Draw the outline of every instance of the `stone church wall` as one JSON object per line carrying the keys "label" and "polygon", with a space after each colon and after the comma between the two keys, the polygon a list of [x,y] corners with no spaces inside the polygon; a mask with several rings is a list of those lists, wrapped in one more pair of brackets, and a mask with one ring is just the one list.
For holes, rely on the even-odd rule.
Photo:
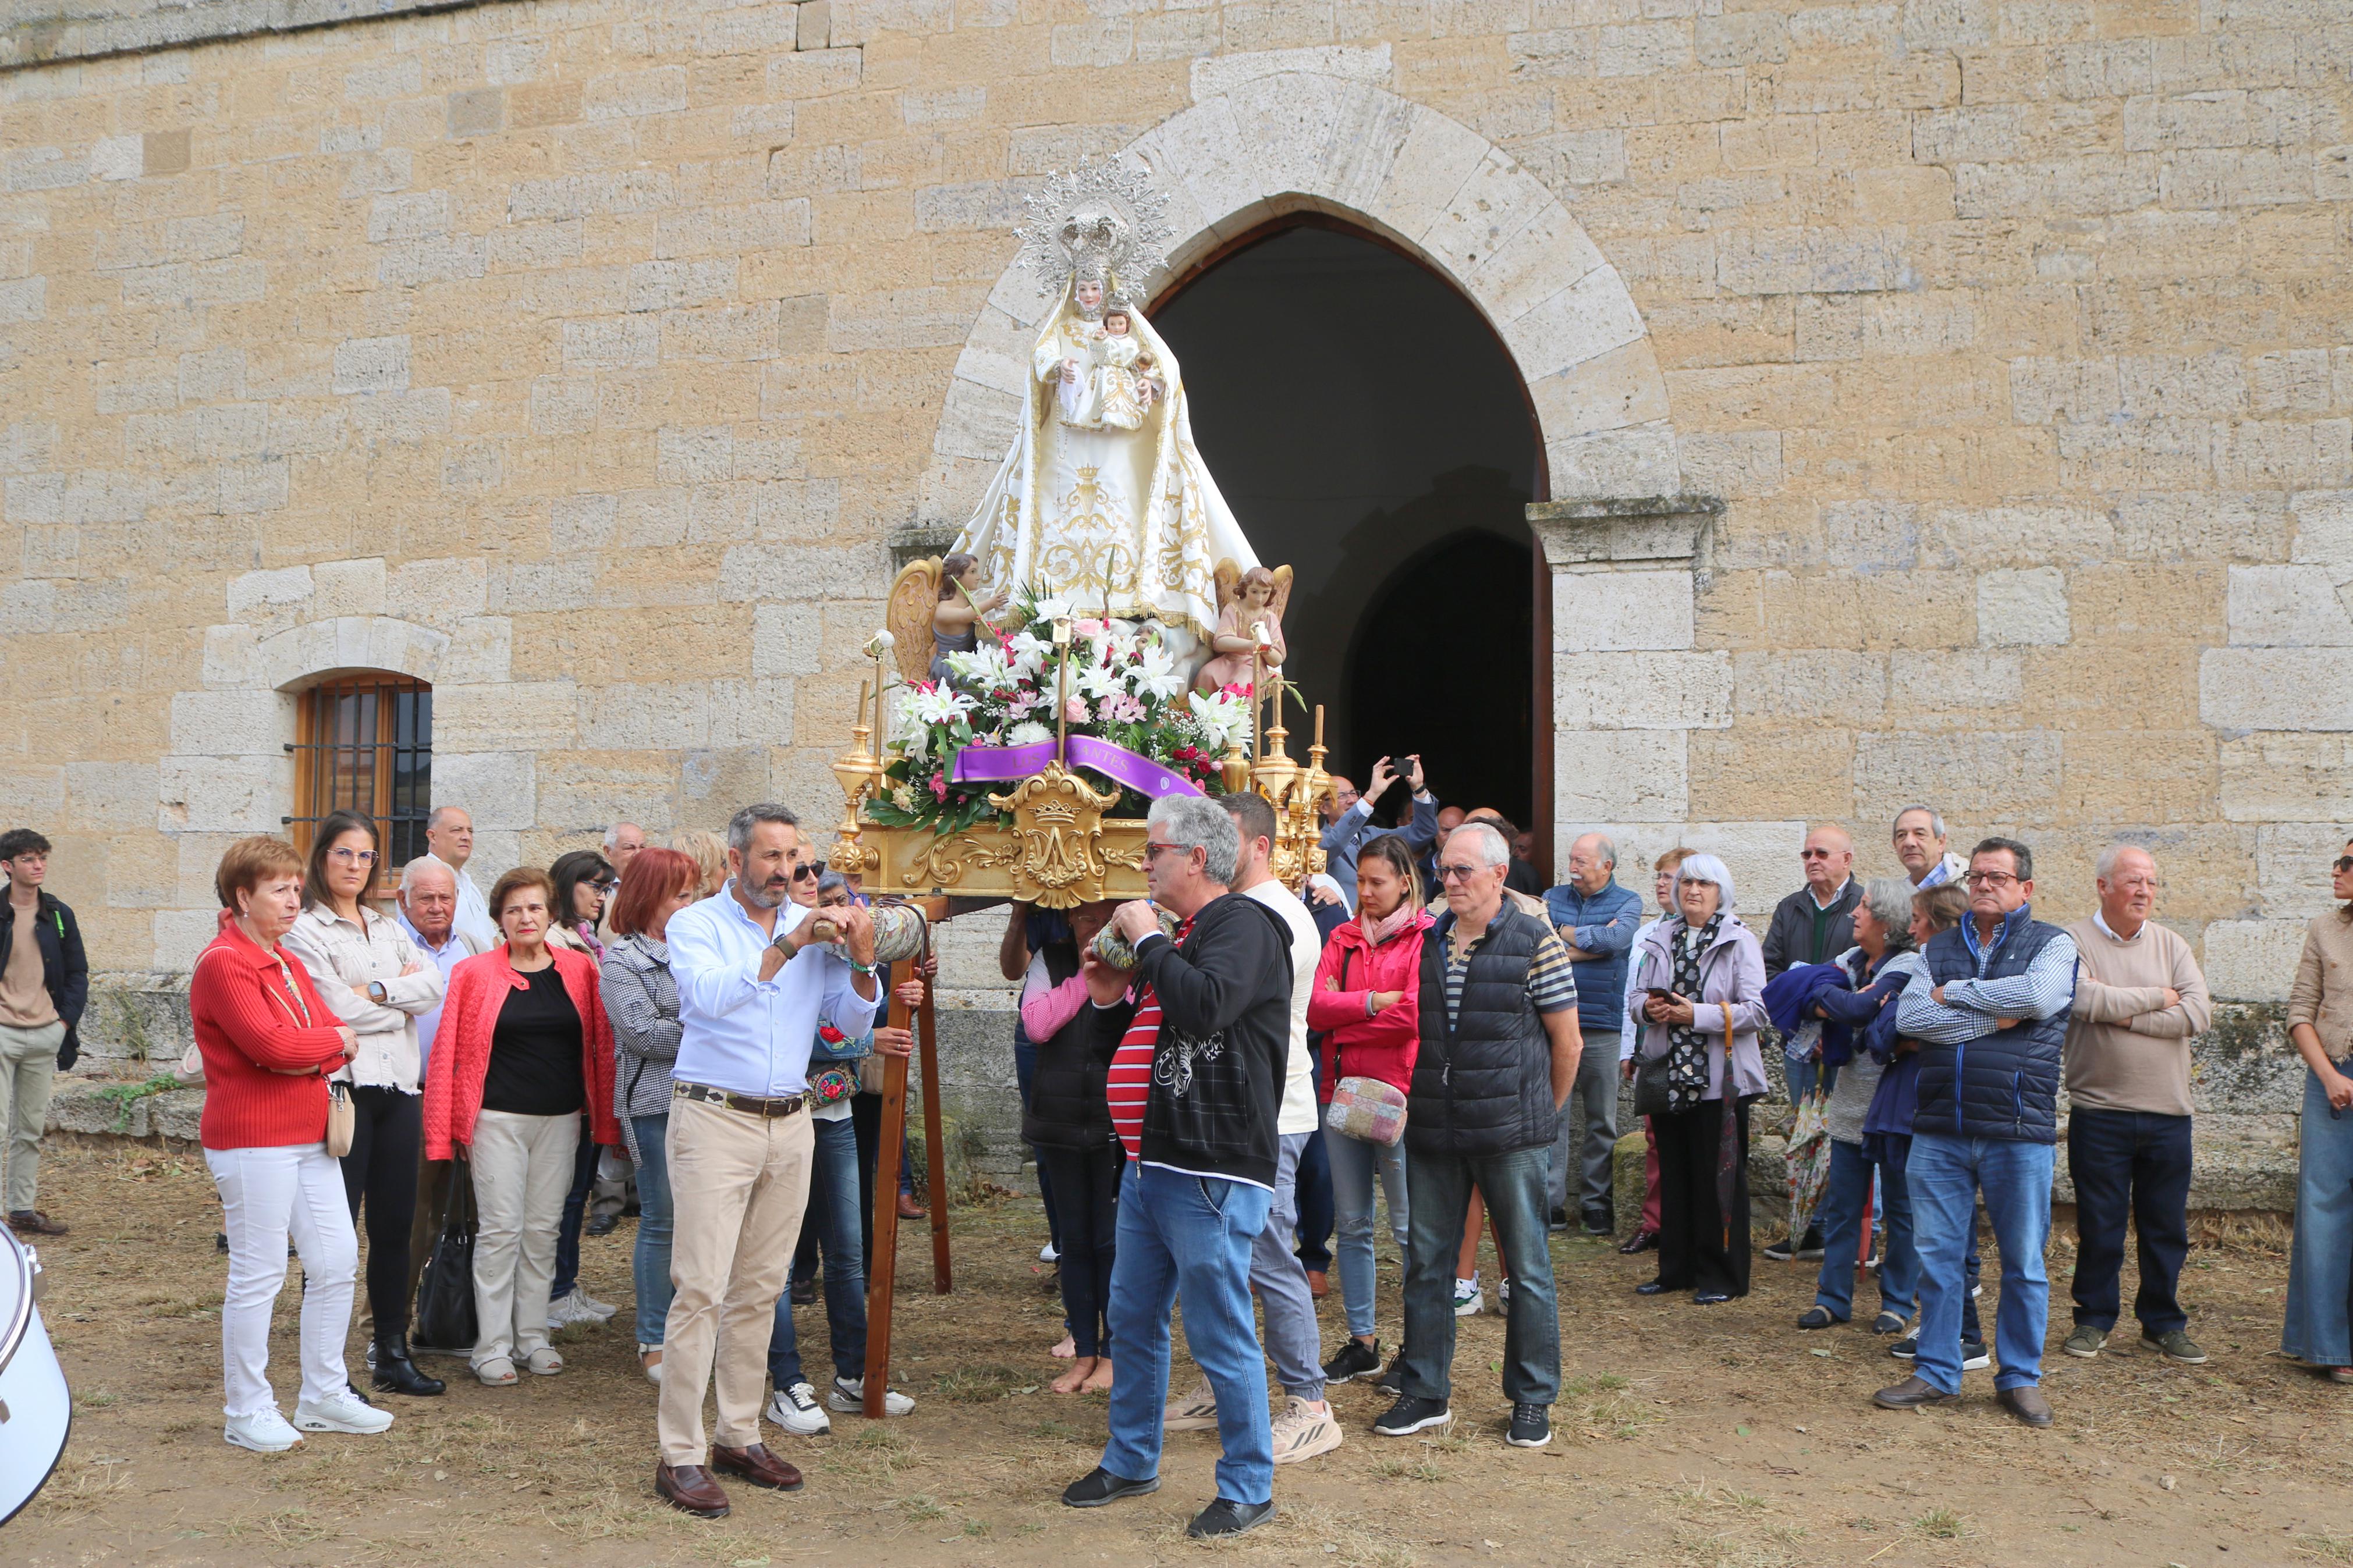
{"label": "stone church wall", "polygon": [[[1694,840],[1728,854],[1756,910],[1789,885],[1808,818],[1851,821],[1874,869],[1895,807],[1928,799],[1963,838],[2010,830],[2037,845],[2049,910],[2081,913],[2097,847],[2119,835],[2150,844],[2168,875],[2163,916],[2194,939],[2221,994],[2275,1005],[2353,807],[2347,588],[2353,584],[2352,16],[2332,0],[1905,0],[1852,5],[1630,0],[646,3],[541,0],[446,7],[242,5],[16,3],[0,62],[1,816],[43,826],[102,968],[181,972],[211,929],[209,871],[222,844],[291,811],[294,692],[328,671],[385,668],[434,683],[436,796],[474,807],[484,870],[545,858],[625,816],[665,835],[765,795],[838,813],[826,758],[844,737],[895,535],[955,522],[997,455],[1036,300],[1004,277],[1023,192],[1078,156],[1132,149],[1172,180],[1188,260],[1285,209],[1334,211],[1424,257],[1489,316],[1527,378],[1556,503],[1668,505],[1683,552],[1596,571],[1592,520],[1539,522],[1555,575],[1555,828],[1612,827],[1638,882],[1658,848]],[[980,931],[950,1000],[1001,1007]]]}

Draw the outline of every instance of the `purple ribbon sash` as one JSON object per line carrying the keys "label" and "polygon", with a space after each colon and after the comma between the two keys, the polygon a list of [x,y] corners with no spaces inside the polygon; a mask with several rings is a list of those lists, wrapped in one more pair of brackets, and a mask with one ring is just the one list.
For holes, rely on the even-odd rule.
{"label": "purple ribbon sash", "polygon": [[[1090,768],[1150,799],[1204,793],[1189,779],[1134,751],[1092,735],[1069,735],[1064,754],[1069,764]],[[950,776],[955,783],[1011,781],[1039,773],[1054,756],[1055,742],[1045,741],[1017,747],[965,747],[959,752]]]}

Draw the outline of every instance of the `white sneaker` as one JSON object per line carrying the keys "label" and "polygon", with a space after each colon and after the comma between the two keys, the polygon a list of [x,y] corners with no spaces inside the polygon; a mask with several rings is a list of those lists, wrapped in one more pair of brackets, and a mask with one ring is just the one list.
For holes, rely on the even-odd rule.
{"label": "white sneaker", "polygon": [[227,1417],[224,1431],[224,1438],[228,1444],[258,1452],[270,1453],[282,1452],[294,1447],[303,1440],[300,1432],[288,1424],[274,1405],[250,1414]]}
{"label": "white sneaker", "polygon": [[[856,1414],[863,1412],[863,1378],[852,1379],[837,1376],[833,1381],[826,1402],[835,1411]],[[913,1399],[898,1391],[886,1389],[884,1398],[884,1415],[892,1417],[909,1415],[914,1407]]]}
{"label": "white sneaker", "polygon": [[551,1298],[547,1306],[546,1327],[550,1331],[580,1323],[592,1323],[599,1321],[585,1310],[576,1290],[563,1296]]}
{"label": "white sneaker", "polygon": [[1496,1295],[1499,1308],[1507,1307],[1511,1298],[1511,1280],[1506,1278],[1499,1281]]}
{"label": "white sneaker", "polygon": [[1453,1311],[1457,1317],[1479,1315],[1483,1310],[1483,1299],[1475,1276],[1468,1279],[1458,1279],[1455,1282]]}
{"label": "white sneaker", "polygon": [[576,1286],[570,1294],[576,1299],[579,1310],[596,1321],[600,1322],[610,1321],[617,1312],[617,1307],[596,1299],[583,1288]]}
{"label": "white sneaker", "polygon": [[338,1390],[321,1402],[299,1402],[293,1420],[294,1426],[305,1431],[371,1434],[385,1431],[395,1421],[391,1412],[365,1403],[347,1390]]}
{"label": "white sneaker", "polygon": [[830,1420],[817,1400],[813,1386],[805,1381],[776,1391],[765,1412],[769,1422],[788,1432],[804,1436],[830,1432]]}
{"label": "white sneaker", "polygon": [[1164,1429],[1167,1431],[1206,1430],[1217,1427],[1217,1396],[1204,1375],[1193,1390],[1181,1400],[1172,1402],[1164,1412]]}
{"label": "white sneaker", "polygon": [[1343,1434],[1327,1404],[1324,1412],[1316,1412],[1304,1399],[1289,1394],[1284,1411],[1274,1418],[1271,1425],[1273,1462],[1278,1465],[1303,1461],[1326,1452],[1342,1445]]}

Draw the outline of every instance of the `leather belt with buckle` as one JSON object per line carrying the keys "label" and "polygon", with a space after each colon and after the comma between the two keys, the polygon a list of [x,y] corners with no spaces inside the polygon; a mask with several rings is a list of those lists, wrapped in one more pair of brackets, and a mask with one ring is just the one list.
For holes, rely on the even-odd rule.
{"label": "leather belt with buckle", "polygon": [[673,1082],[674,1097],[712,1103],[745,1113],[768,1118],[780,1118],[794,1115],[807,1108],[808,1100],[805,1094],[776,1099],[765,1099],[734,1093],[702,1085],[684,1082]]}

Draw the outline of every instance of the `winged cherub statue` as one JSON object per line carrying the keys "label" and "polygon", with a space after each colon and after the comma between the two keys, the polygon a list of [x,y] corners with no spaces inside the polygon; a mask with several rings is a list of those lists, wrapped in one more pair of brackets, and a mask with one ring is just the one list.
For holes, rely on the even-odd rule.
{"label": "winged cherub statue", "polygon": [[1217,577],[1221,608],[1208,645],[1212,655],[1196,675],[1195,689],[1205,695],[1229,684],[1253,682],[1253,652],[1260,655],[1265,673],[1277,672],[1288,656],[1281,622],[1291,591],[1293,572],[1289,565],[1271,570],[1255,565],[1238,571],[1230,562],[1221,563]]}

